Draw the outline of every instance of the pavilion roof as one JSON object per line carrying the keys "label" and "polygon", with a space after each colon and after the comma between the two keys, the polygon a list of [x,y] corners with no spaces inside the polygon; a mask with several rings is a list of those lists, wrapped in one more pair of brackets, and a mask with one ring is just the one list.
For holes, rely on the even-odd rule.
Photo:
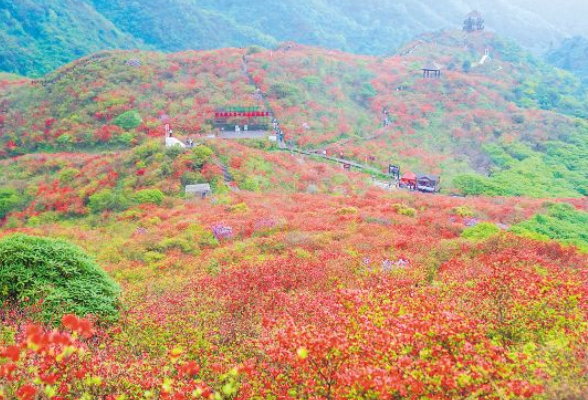
{"label": "pavilion roof", "polygon": [[442,69],[442,67],[437,63],[431,60],[429,60],[422,69],[426,71],[441,71]]}

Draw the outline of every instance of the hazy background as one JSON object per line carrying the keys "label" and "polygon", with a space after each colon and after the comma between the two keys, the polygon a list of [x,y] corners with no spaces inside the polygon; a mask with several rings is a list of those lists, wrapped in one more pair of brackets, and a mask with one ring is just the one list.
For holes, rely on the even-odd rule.
{"label": "hazy background", "polygon": [[[136,48],[166,51],[257,45],[272,47],[286,40],[363,54],[390,55],[402,44],[424,32],[445,29],[461,29],[464,16],[472,10],[479,10],[486,19],[487,29],[513,40],[539,56],[558,50],[565,38],[580,35],[588,36],[588,24],[585,20],[588,10],[588,0],[309,0],[12,0],[0,0],[0,70],[33,76],[41,75],[69,61],[99,50]],[[568,48],[588,48],[588,44],[576,41],[572,46],[566,42],[563,54],[569,53]],[[569,63],[583,65],[583,56]],[[574,53],[583,55],[583,50]]]}

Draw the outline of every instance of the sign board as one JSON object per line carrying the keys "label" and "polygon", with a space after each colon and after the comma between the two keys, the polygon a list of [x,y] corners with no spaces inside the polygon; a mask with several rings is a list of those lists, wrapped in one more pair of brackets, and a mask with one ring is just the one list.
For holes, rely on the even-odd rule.
{"label": "sign board", "polygon": [[249,111],[245,112],[229,111],[215,111],[215,119],[221,119],[239,117],[253,118],[264,117],[270,117],[272,113],[265,111]]}
{"label": "sign board", "polygon": [[395,176],[395,177],[399,178],[401,173],[400,168],[399,166],[390,164],[389,167],[389,175]]}

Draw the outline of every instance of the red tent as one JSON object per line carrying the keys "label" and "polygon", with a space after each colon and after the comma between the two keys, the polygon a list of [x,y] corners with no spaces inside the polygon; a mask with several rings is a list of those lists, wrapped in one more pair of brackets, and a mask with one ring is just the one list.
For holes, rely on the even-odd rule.
{"label": "red tent", "polygon": [[414,174],[410,172],[408,172],[401,177],[401,184],[406,185],[416,185],[417,181],[417,176]]}

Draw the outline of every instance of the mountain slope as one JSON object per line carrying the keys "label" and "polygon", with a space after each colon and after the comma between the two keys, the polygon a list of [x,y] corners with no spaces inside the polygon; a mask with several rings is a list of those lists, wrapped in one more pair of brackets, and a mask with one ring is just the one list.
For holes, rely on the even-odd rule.
{"label": "mountain slope", "polygon": [[[568,197],[586,195],[588,187],[584,154],[588,151],[588,126],[583,119],[588,113],[579,84],[572,76],[541,64],[516,47],[489,33],[466,35],[456,30],[422,37],[402,48],[398,55],[386,59],[355,55],[292,44],[273,51],[262,51],[254,48],[168,54],[140,52],[107,52],[77,62],[46,76],[44,85],[3,84],[3,126],[0,139],[5,157],[35,151],[101,148],[105,146],[130,146],[163,135],[161,115],[169,115],[179,135],[198,135],[212,132],[212,111],[219,106],[264,106],[255,95],[256,88],[265,93],[268,104],[282,124],[287,139],[304,148],[325,150],[361,162],[371,160],[373,167],[384,170],[391,160],[400,163],[404,171],[442,173],[446,190],[455,188],[470,194],[519,195],[542,197]],[[431,59],[442,65],[443,79],[423,79],[420,69]],[[121,129],[116,118],[127,112],[138,114],[140,126]],[[482,66],[481,60],[487,51],[489,57]]]}
{"label": "mountain slope", "polygon": [[124,34],[92,7],[82,0],[66,0],[62,1],[52,0],[7,0],[0,3],[0,70],[32,75],[39,75],[89,53],[112,48],[131,48],[139,45],[140,41]]}
{"label": "mountain slope", "polygon": [[588,84],[588,39],[577,36],[576,37],[567,39],[558,47],[550,51],[547,57],[548,61],[560,68],[568,70],[577,74],[578,77]]}
{"label": "mountain slope", "polygon": [[486,0],[446,0],[434,2],[426,0],[370,1],[289,0],[274,2],[263,0],[244,2],[233,0],[153,0],[67,0],[63,2],[32,0],[19,1],[9,0],[0,3],[0,37],[7,45],[0,63],[0,69],[34,76],[48,71],[66,62],[98,50],[125,48],[149,48],[164,51],[177,51],[191,49],[209,49],[236,46],[260,45],[272,48],[278,42],[291,41],[362,54],[389,55],[402,43],[421,33],[449,28],[460,28],[464,15],[476,8],[484,14],[488,28],[514,39],[535,52],[541,52],[567,35],[584,33],[580,28],[564,24],[544,9],[537,11],[524,0],[514,2],[499,0],[490,3]]}
{"label": "mountain slope", "polygon": [[100,13],[111,21],[120,29],[133,36],[138,38],[154,48],[166,51],[177,51],[191,49],[208,49],[255,44],[271,46],[276,43],[273,38],[264,34],[262,30],[257,30],[247,25],[242,24],[226,16],[216,7],[205,8],[199,3],[183,0],[175,0],[171,1],[159,0],[136,2],[130,2],[126,0],[87,0]]}

